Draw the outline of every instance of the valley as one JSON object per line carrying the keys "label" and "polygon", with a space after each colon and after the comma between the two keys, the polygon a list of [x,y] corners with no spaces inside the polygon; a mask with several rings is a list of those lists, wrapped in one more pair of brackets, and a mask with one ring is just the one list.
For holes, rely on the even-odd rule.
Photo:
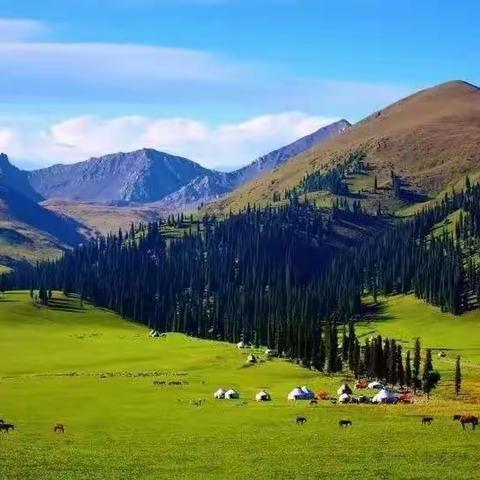
{"label": "valley", "polygon": [[[0,299],[0,387],[1,417],[14,423],[16,431],[1,435],[0,472],[4,479],[51,479],[52,472],[64,479],[83,477],[87,471],[89,478],[175,477],[180,478],[245,478],[253,473],[267,477],[297,478],[301,467],[303,479],[334,475],[340,478],[350,478],[353,474],[368,479],[394,471],[397,478],[477,478],[471,467],[476,461],[480,439],[477,432],[464,431],[451,417],[456,412],[478,412],[480,363],[476,350],[478,330],[469,327],[478,320],[478,312],[459,317],[442,314],[410,296],[383,298],[380,318],[371,317],[362,329],[362,337],[378,331],[410,343],[418,333],[425,347],[446,350],[449,356],[434,361],[442,376],[441,385],[429,401],[421,394],[412,405],[333,405],[327,401],[311,407],[307,402],[286,400],[287,394],[295,385],[306,384],[315,391],[324,390],[334,395],[339,384],[353,381],[348,374],[320,375],[282,359],[267,360],[256,365],[246,366],[247,352],[227,343],[201,340],[169,332],[165,338],[150,338],[147,328],[121,319],[113,313],[85,304],[81,306],[77,297],[55,293],[50,307],[36,307],[26,292],[9,292]],[[464,378],[460,399],[454,398],[452,362],[456,354],[462,355]],[[240,393],[240,400],[214,400],[213,392],[221,386],[237,388]],[[256,403],[253,396],[262,388],[271,392],[272,402]],[[352,428],[340,429],[337,422],[345,417],[353,421]],[[425,427],[420,422],[422,415],[434,415],[433,425]],[[57,421],[65,424],[65,434],[54,434],[52,428]],[[453,337],[449,334],[452,324],[466,333]],[[297,415],[304,415],[308,421],[301,427],[294,423]],[[178,380],[188,384],[168,386],[169,382]],[[204,405],[196,406],[190,402],[205,399]],[[156,379],[166,381],[166,385],[154,385]],[[262,359],[264,350],[253,350]]]}

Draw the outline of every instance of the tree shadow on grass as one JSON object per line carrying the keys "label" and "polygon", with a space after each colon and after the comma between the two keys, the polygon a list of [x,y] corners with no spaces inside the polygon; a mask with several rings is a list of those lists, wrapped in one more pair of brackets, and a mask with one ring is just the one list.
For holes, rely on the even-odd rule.
{"label": "tree shadow on grass", "polygon": [[48,305],[52,310],[61,311],[72,313],[80,313],[84,311],[79,305],[77,305],[71,301],[66,300],[54,299],[50,299]]}

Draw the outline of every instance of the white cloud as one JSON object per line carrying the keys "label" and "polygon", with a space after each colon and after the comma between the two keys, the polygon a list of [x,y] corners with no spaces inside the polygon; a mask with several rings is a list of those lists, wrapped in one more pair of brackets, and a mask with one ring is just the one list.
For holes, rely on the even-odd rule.
{"label": "white cloud", "polygon": [[250,119],[244,122],[226,124],[213,127],[197,120],[186,118],[153,118],[141,116],[128,116],[104,119],[87,116],[72,118],[52,125],[41,131],[25,132],[20,130],[0,129],[0,147],[14,158],[28,159],[46,165],[58,162],[67,163],[83,160],[90,157],[121,151],[128,151],[148,147],[191,158],[208,167],[227,166],[234,166],[252,161],[259,156],[293,141],[337,119],[309,115],[299,112],[286,112],[279,114],[265,115]]}
{"label": "white cloud", "polygon": [[48,27],[43,23],[37,20],[25,19],[0,18],[0,41],[3,42],[27,40],[36,38],[44,34],[48,31]]}

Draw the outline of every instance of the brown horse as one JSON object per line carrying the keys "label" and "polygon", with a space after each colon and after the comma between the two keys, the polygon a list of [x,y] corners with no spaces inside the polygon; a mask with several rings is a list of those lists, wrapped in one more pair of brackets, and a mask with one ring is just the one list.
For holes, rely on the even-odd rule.
{"label": "brown horse", "polygon": [[422,418],[422,425],[431,425],[432,421],[433,423],[434,418],[430,416],[426,416]]}
{"label": "brown horse", "polygon": [[53,430],[56,433],[63,433],[65,432],[65,428],[63,424],[59,423],[58,423],[54,425]]}
{"label": "brown horse", "polygon": [[465,424],[472,424],[472,429],[475,430],[475,427],[479,424],[479,420],[477,416],[469,415],[461,415],[457,414],[453,416],[453,420],[455,421],[459,421],[461,424],[464,431],[465,429]]}
{"label": "brown horse", "polygon": [[16,427],[12,424],[6,423],[0,423],[0,431],[8,433],[10,430],[14,430],[15,428]]}

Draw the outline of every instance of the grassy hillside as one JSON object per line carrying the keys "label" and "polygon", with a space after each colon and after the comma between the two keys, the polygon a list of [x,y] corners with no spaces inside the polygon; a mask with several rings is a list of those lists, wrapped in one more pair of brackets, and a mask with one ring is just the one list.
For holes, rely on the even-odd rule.
{"label": "grassy hillside", "polygon": [[[405,188],[410,192],[410,201],[416,201],[435,194],[449,185],[462,185],[466,175],[477,178],[480,170],[480,89],[465,82],[455,81],[419,92],[377,112],[356,124],[346,132],[300,155],[274,171],[241,188],[228,197],[216,203],[213,208],[222,211],[235,210],[243,207],[248,203],[264,204],[272,201],[273,192],[282,192],[297,185],[307,172],[326,170],[353,151],[361,151],[365,153],[369,168],[367,174],[356,180],[356,190],[361,192],[364,202],[383,202],[395,209],[405,206],[390,203],[390,172],[393,168],[401,178]],[[373,191],[374,176],[378,177],[379,191]]]}
{"label": "grassy hillside", "polygon": [[157,207],[152,206],[122,207],[84,202],[78,202],[56,199],[50,199],[41,203],[47,210],[76,219],[91,230],[88,234],[97,233],[105,234],[118,232],[118,229],[128,230],[131,224],[146,223],[157,220],[164,212]]}
{"label": "grassy hillside", "polygon": [[[344,378],[319,375],[282,360],[267,361],[251,367],[245,367],[246,354],[229,344],[199,340],[175,334],[159,339],[151,339],[146,328],[122,320],[112,313],[79,304],[78,300],[57,295],[50,308],[38,308],[32,304],[27,293],[8,293],[0,302],[0,417],[17,424],[15,432],[0,436],[0,475],[1,479],[88,478],[199,478],[363,478],[479,478],[475,468],[480,444],[480,432],[462,432],[459,425],[450,420],[455,411],[478,411],[469,394],[459,401],[451,400],[446,386],[428,403],[421,397],[414,406],[333,405],[328,402],[315,407],[286,401],[286,395],[295,385],[306,384],[315,389],[336,390]],[[479,329],[470,329],[477,317],[452,318],[405,297],[386,301],[381,312],[373,311],[364,333],[376,328],[395,336],[401,332],[407,342],[419,333],[427,345],[462,349],[469,363],[464,367],[466,376],[480,380],[479,359],[473,349]],[[219,387],[235,387],[242,393],[239,401],[215,401],[212,394]],[[267,388],[274,398],[270,404],[258,404],[252,400],[260,388]],[[436,418],[432,427],[421,427],[419,416],[423,414],[434,414]],[[52,428],[57,421],[66,424],[66,435],[54,435]],[[339,429],[337,421],[347,417],[353,421],[352,429]],[[306,426],[297,426],[294,419],[299,413],[309,418]],[[188,384],[154,386],[153,381],[180,381]],[[449,327],[452,321],[464,326],[458,335]],[[191,405],[190,400],[207,399],[202,407]],[[446,373],[451,369],[446,359],[439,367]],[[416,318],[423,321],[421,329],[416,329]]]}

